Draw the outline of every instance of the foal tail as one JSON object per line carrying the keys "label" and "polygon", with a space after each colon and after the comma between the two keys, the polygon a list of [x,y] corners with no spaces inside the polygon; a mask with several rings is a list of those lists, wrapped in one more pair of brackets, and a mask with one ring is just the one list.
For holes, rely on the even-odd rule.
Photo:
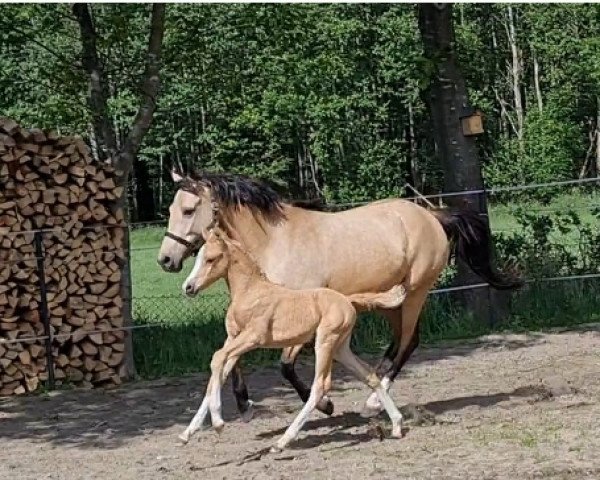
{"label": "foal tail", "polygon": [[406,289],[401,285],[396,285],[386,292],[378,293],[364,293],[349,295],[347,297],[354,307],[358,312],[365,311],[369,311],[377,309],[394,309],[399,307],[406,297]]}
{"label": "foal tail", "polygon": [[487,224],[483,218],[476,212],[468,210],[448,210],[442,209],[430,211],[442,226],[451,244],[451,250],[452,254],[464,260],[474,273],[481,277],[493,287],[499,290],[508,290],[515,289],[523,285],[523,279],[500,272],[492,265],[492,241]]}

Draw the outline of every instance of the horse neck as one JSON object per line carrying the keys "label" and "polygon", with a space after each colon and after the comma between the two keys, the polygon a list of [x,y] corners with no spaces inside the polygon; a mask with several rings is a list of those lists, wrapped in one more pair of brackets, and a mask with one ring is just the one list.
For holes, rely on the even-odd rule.
{"label": "horse neck", "polygon": [[274,230],[278,225],[266,218],[262,213],[253,211],[249,208],[245,206],[234,207],[232,206],[219,206],[219,214],[221,218],[220,225],[226,232],[228,236],[242,244],[245,249],[253,254],[256,258],[260,258],[261,254],[267,246]]}

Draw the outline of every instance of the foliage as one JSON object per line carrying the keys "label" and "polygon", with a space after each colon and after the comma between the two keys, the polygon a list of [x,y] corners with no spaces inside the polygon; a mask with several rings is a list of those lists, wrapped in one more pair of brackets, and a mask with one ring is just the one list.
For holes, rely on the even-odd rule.
{"label": "foliage", "polygon": [[520,206],[515,209],[516,220],[519,227],[508,234],[502,232],[495,237],[498,256],[513,265],[530,278],[536,278],[584,274],[592,272],[600,272],[600,250],[597,245],[600,240],[600,232],[597,227],[597,223],[600,218],[600,210],[596,207],[592,213],[592,223],[582,221],[579,214],[575,210],[569,209],[547,213],[533,210],[529,207]]}
{"label": "foliage", "polygon": [[561,121],[561,116],[548,108],[542,113],[535,111],[528,114],[525,120],[524,131],[527,140],[523,149],[516,138],[505,138],[499,141],[496,156],[496,161],[487,164],[485,172],[492,186],[506,186],[514,185],[517,178],[519,184],[533,184],[550,182],[560,179],[569,179],[577,175],[573,160],[583,148],[578,130],[578,126]]}
{"label": "foliage", "polygon": [[[426,192],[441,190],[440,172],[431,139],[430,124],[421,96],[433,71],[423,58],[414,5],[344,4],[314,5],[175,5],[168,6],[159,110],[137,163],[134,182],[141,203],[148,194],[151,202],[131,205],[152,218],[164,211],[172,190],[165,173],[173,163],[252,174],[285,184],[294,197],[324,196],[331,201],[356,201],[402,194],[406,180]],[[520,57],[524,118],[522,140],[517,136],[511,74],[511,42],[507,34],[507,5],[461,4],[455,7],[457,48],[473,104],[484,110],[486,132],[478,141],[485,164],[486,183],[490,186],[571,178],[581,172],[594,176],[597,162],[589,160],[596,130],[600,79],[600,5],[513,5],[517,45]],[[14,5],[4,5],[0,28],[0,112],[15,117],[23,123],[91,135],[89,112],[86,107],[87,86],[79,58],[81,48],[76,24],[67,5]],[[109,78],[111,116],[121,139],[135,113],[147,33],[148,6],[131,4],[93,5],[101,58]],[[538,106],[533,67],[534,57],[537,61],[542,110]]]}

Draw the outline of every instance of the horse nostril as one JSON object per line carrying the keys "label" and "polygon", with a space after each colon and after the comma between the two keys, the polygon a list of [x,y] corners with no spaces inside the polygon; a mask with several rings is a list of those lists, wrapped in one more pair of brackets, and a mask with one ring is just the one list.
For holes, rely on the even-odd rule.
{"label": "horse nostril", "polygon": [[186,294],[192,294],[194,292],[194,288],[192,284],[187,284],[185,288]]}
{"label": "horse nostril", "polygon": [[171,258],[168,256],[164,256],[162,259],[161,263],[164,265],[168,265],[171,261]]}

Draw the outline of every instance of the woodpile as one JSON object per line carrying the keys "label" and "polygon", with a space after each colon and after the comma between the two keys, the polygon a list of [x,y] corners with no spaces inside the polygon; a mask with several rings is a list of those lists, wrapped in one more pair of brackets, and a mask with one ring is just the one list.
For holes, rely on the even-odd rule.
{"label": "woodpile", "polygon": [[[124,363],[125,347],[123,326],[121,288],[121,268],[125,259],[124,244],[124,217],[118,201],[124,192],[117,182],[118,173],[113,167],[94,162],[88,148],[81,138],[61,136],[55,132],[36,129],[24,129],[11,119],[0,117],[0,395],[18,394],[35,390],[48,376],[45,339],[27,340],[27,337],[43,337],[45,333],[42,304],[41,279],[46,285],[49,328],[53,336],[51,346],[56,384],[66,382],[87,386],[110,383],[118,384],[126,374]],[[34,231],[40,229],[43,250],[44,279],[40,278]]]}

